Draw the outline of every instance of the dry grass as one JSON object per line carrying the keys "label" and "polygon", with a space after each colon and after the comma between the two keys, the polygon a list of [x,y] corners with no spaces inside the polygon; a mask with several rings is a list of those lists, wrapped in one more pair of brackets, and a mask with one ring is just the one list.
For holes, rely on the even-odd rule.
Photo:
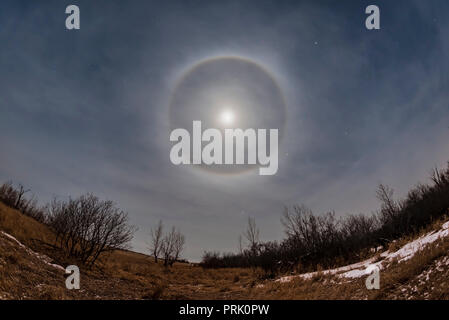
{"label": "dry grass", "polygon": [[[54,235],[48,227],[0,203],[0,229],[16,238],[26,246],[37,252],[45,254],[53,259],[55,263],[65,266],[72,264],[80,265],[82,282],[82,291],[68,291],[65,287],[64,275],[62,271],[48,266],[35,257],[31,256],[23,249],[3,236],[0,239],[3,248],[0,252],[0,296],[19,299],[26,298],[43,299],[41,298],[58,299],[72,298],[83,299],[206,299],[238,297],[247,287],[254,286],[259,273],[244,269],[230,269],[204,270],[197,266],[184,263],[175,263],[174,268],[167,269],[160,263],[156,264],[152,257],[131,251],[116,251],[110,252],[101,257],[96,267],[92,270],[84,268],[78,263],[65,256],[61,250],[54,246]],[[27,287],[27,283],[32,280],[31,285]]]}
{"label": "dry grass", "polygon": [[63,274],[56,269],[47,265],[36,257],[26,252],[26,250],[20,247],[13,241],[0,234],[0,297],[4,298],[23,299],[28,299],[32,298],[39,299],[68,299],[71,295],[69,291],[65,290]]}
{"label": "dry grass", "polygon": [[423,248],[409,260],[404,262],[393,262],[380,272],[381,277],[380,290],[367,290],[365,284],[365,278],[355,279],[347,279],[329,275],[324,275],[320,272],[309,280],[305,280],[300,277],[296,277],[292,281],[285,283],[271,281],[251,291],[249,298],[253,299],[288,299],[297,300],[320,299],[344,300],[349,299],[449,299],[449,238],[447,237]]}
{"label": "dry grass", "polygon": [[[151,256],[129,251],[113,251],[101,257],[96,267],[91,271],[80,266],[81,272],[81,290],[70,291],[65,288],[65,279],[63,271],[47,265],[37,257],[32,255],[5,236],[0,235],[0,299],[411,299],[449,299],[449,238],[444,239],[425,248],[411,259],[403,263],[393,263],[381,272],[381,290],[368,291],[365,286],[365,279],[344,279],[319,272],[310,280],[304,280],[298,277],[287,284],[264,279],[263,273],[259,270],[241,269],[203,269],[199,266],[182,263],[176,263],[173,268],[167,269],[160,263],[156,264]],[[53,246],[54,236],[47,227],[0,203],[0,229],[12,235],[34,251],[45,254],[54,259],[55,263],[65,266],[77,263],[64,256],[62,252]],[[397,241],[397,247],[413,239],[405,238]],[[437,221],[431,228],[436,229],[441,226],[442,221]],[[427,228],[415,237],[431,230]]]}
{"label": "dry grass", "polygon": [[[428,245],[412,257],[409,261],[400,263],[396,262],[389,266],[386,273],[382,273],[382,290],[374,292],[371,296],[372,299],[381,299],[395,297],[400,297],[408,299],[449,299],[449,258],[447,257],[449,250],[449,239],[445,238]],[[445,265],[441,268],[436,267],[439,261],[444,261]],[[426,275],[425,279],[422,278],[424,273]]]}
{"label": "dry grass", "polygon": [[34,242],[54,243],[54,234],[50,231],[48,227],[27,216],[22,214],[16,210],[9,207],[0,202],[0,229],[12,235],[23,243],[30,245]]}

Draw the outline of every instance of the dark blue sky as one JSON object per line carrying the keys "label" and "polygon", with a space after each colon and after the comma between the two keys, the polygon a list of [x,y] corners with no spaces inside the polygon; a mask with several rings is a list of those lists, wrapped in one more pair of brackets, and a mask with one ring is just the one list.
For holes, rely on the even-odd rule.
{"label": "dark blue sky", "polygon": [[[424,181],[433,166],[443,166],[449,158],[449,78],[449,3],[444,1],[113,1],[2,1],[0,8],[0,181],[11,180],[31,187],[43,204],[54,196],[76,196],[88,191],[116,201],[140,228],[133,247],[143,252],[149,228],[160,219],[179,227],[187,236],[186,257],[198,260],[204,250],[236,250],[238,236],[244,229],[248,214],[257,218],[263,240],[280,239],[283,231],[279,220],[284,205],[303,203],[317,212],[335,210],[338,215],[363,212],[369,213],[376,209],[375,189],[378,183],[390,184],[401,196],[418,181]],[[274,176],[260,177],[256,172],[234,177],[226,177],[175,167],[169,161],[169,139],[168,104],[175,82],[188,67],[204,59],[227,55],[239,56],[255,61],[271,73],[284,93],[287,104],[287,124],[278,173]],[[76,3],[81,9],[81,31],[65,30],[65,6]],[[381,30],[369,31],[365,28],[365,7],[370,4],[379,5],[381,12]]]}

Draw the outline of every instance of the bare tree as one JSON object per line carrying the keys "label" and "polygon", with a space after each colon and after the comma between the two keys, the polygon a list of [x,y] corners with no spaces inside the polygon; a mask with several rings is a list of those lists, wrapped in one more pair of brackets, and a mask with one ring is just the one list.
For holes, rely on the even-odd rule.
{"label": "bare tree", "polygon": [[175,235],[174,247],[173,252],[173,262],[177,261],[179,259],[184,248],[185,242],[185,236],[178,231],[177,231]]}
{"label": "bare tree", "polygon": [[161,248],[162,254],[164,258],[164,266],[167,267],[170,265],[171,258],[173,254],[174,248],[175,235],[176,231],[175,227],[172,227],[172,229],[163,239]]}
{"label": "bare tree", "polygon": [[243,235],[248,241],[249,242],[249,246],[251,250],[255,250],[259,241],[259,229],[257,228],[255,218],[248,217],[248,223],[247,228]]}
{"label": "bare tree", "polygon": [[40,222],[45,222],[46,218],[45,213],[45,209],[38,207],[38,203],[34,196],[29,199],[27,199],[25,195],[31,190],[25,188],[20,183],[18,187],[14,187],[11,182],[7,182],[0,186],[0,201],[13,208],[27,215]]}
{"label": "bare tree", "polygon": [[128,224],[128,215],[116,207],[112,201],[101,201],[96,197],[90,194],[88,194],[75,199],[70,199],[67,201],[59,201],[55,199],[48,207],[48,222],[51,227],[56,233],[56,241],[60,247],[64,249],[68,256],[76,257],[83,263],[89,266],[93,265],[102,253],[118,249],[129,249],[129,244],[132,239],[135,228]]}
{"label": "bare tree", "polygon": [[17,191],[17,197],[16,202],[14,206],[15,209],[20,209],[23,203],[23,197],[25,194],[26,193],[30,191],[30,189],[25,190],[23,186],[24,185],[19,184],[19,188]]}
{"label": "bare tree", "polygon": [[243,254],[244,249],[243,246],[243,242],[242,235],[239,235],[238,242],[239,248],[238,246],[239,254]]}
{"label": "bare tree", "polygon": [[161,249],[162,256],[164,257],[164,267],[172,266],[179,258],[184,248],[185,242],[185,236],[180,233],[175,227],[172,227],[171,231],[165,236],[162,242]]}
{"label": "bare tree", "polygon": [[284,214],[281,221],[285,228],[285,232],[288,237],[295,238],[303,237],[306,238],[309,236],[305,227],[306,220],[310,220],[310,217],[314,215],[310,209],[303,205],[293,206],[292,210],[286,207],[284,210]]}
{"label": "bare tree", "polygon": [[150,233],[151,235],[151,240],[150,249],[151,253],[154,257],[155,263],[159,262],[158,261],[158,258],[161,252],[161,248],[163,243],[163,224],[161,220],[160,220],[158,224],[155,228],[152,228]]}
{"label": "bare tree", "polygon": [[437,169],[439,168],[434,168],[431,172],[431,179],[434,183],[437,188],[442,188],[449,183],[448,178],[447,171],[441,170]]}
{"label": "bare tree", "polygon": [[382,184],[380,184],[376,192],[377,199],[381,201],[381,210],[380,210],[382,222],[393,221],[400,209],[398,205],[393,198],[394,190],[391,188]]}

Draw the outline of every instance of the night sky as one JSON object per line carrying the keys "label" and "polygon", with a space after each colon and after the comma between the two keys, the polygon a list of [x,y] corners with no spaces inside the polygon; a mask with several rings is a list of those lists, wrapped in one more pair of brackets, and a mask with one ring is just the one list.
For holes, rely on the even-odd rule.
{"label": "night sky", "polygon": [[[111,1],[10,1],[0,3],[0,182],[12,181],[30,187],[42,205],[54,197],[75,197],[90,191],[103,199],[113,200],[130,215],[131,223],[139,227],[133,242],[134,251],[146,251],[149,228],[162,219],[167,227],[175,224],[187,237],[186,258],[198,261],[204,250],[237,251],[239,234],[244,230],[248,216],[255,217],[263,240],[279,240],[284,236],[280,219],[284,206],[304,204],[318,213],[334,210],[338,216],[354,213],[371,213],[379,207],[374,193],[379,183],[389,184],[400,197],[419,181],[425,182],[433,166],[444,167],[449,158],[449,1],[415,1]],[[256,170],[229,175],[183,166],[174,166],[170,161],[170,131],[174,124],[190,121],[191,114],[182,109],[186,94],[177,100],[178,111],[170,109],[177,84],[193,65],[218,57],[235,57],[253,62],[265,70],[279,87],[285,106],[257,104],[247,116],[247,123],[273,123],[282,127],[278,173],[273,176],[260,176]],[[81,30],[65,29],[65,7],[70,4],[78,5],[81,12]],[[371,4],[379,5],[381,15],[381,30],[367,30],[365,8]],[[225,71],[217,67],[216,73],[208,73],[193,90],[200,92]],[[248,76],[247,85],[255,90],[261,89],[257,81]],[[204,104],[204,115],[214,119],[215,113]],[[246,83],[237,85],[245,95]]]}

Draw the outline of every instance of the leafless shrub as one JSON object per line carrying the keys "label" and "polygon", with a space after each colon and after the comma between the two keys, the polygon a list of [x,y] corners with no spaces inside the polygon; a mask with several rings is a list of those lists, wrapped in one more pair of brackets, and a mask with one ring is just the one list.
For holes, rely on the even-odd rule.
{"label": "leafless shrub", "polygon": [[393,189],[383,185],[378,186],[376,194],[381,203],[380,210],[374,215],[352,215],[337,219],[332,211],[321,215],[315,215],[311,210],[304,206],[295,206],[291,208],[286,208],[281,221],[284,226],[286,237],[281,243],[271,242],[259,242],[258,237],[258,230],[255,225],[255,221],[250,219],[247,230],[244,234],[250,244],[249,248],[240,250],[238,254],[224,254],[205,252],[201,265],[206,268],[233,267],[260,267],[269,274],[281,270],[292,270],[299,265],[306,270],[315,269],[319,266],[330,267],[360,260],[369,249],[380,245],[386,249],[393,240],[415,234],[438,219],[447,215],[449,207],[449,166],[444,170],[433,170],[431,177],[432,185],[419,184],[413,188],[403,200],[397,202],[393,197]]}
{"label": "leafless shrub", "polygon": [[34,196],[32,196],[28,200],[25,195],[30,191],[30,189],[26,189],[20,184],[15,188],[11,182],[7,182],[0,186],[0,201],[13,208],[21,212],[26,215],[31,217],[40,222],[44,223],[46,219],[45,212],[44,208],[39,208],[36,200]]}
{"label": "leafless shrub", "polygon": [[132,239],[135,228],[128,225],[128,215],[116,207],[112,201],[101,201],[96,197],[90,194],[86,194],[76,199],[70,199],[67,201],[62,201],[54,199],[48,207],[48,220],[49,224],[56,234],[56,240],[69,256],[75,257],[88,266],[92,266],[101,254],[107,251],[119,249],[129,249],[129,244]]}
{"label": "leafless shrub", "polygon": [[163,224],[161,220],[160,220],[158,224],[155,228],[152,228],[150,232],[151,240],[150,247],[150,251],[154,258],[156,264],[158,262],[158,258],[161,253],[161,251],[163,243]]}
{"label": "leafless shrub", "polygon": [[376,193],[377,198],[381,203],[380,215],[381,223],[386,224],[393,222],[397,217],[400,210],[400,206],[393,198],[394,191],[390,187],[380,184]]}
{"label": "leafless shrub", "polygon": [[249,243],[249,247],[253,249],[257,248],[256,247],[259,242],[259,229],[257,228],[255,218],[249,217],[248,219],[248,223],[247,228],[243,235],[246,238]]}
{"label": "leafless shrub", "polygon": [[168,234],[166,234],[162,241],[161,246],[161,253],[164,259],[164,267],[173,266],[174,262],[178,261],[184,248],[185,242],[185,236],[178,230],[173,226],[171,230]]}

